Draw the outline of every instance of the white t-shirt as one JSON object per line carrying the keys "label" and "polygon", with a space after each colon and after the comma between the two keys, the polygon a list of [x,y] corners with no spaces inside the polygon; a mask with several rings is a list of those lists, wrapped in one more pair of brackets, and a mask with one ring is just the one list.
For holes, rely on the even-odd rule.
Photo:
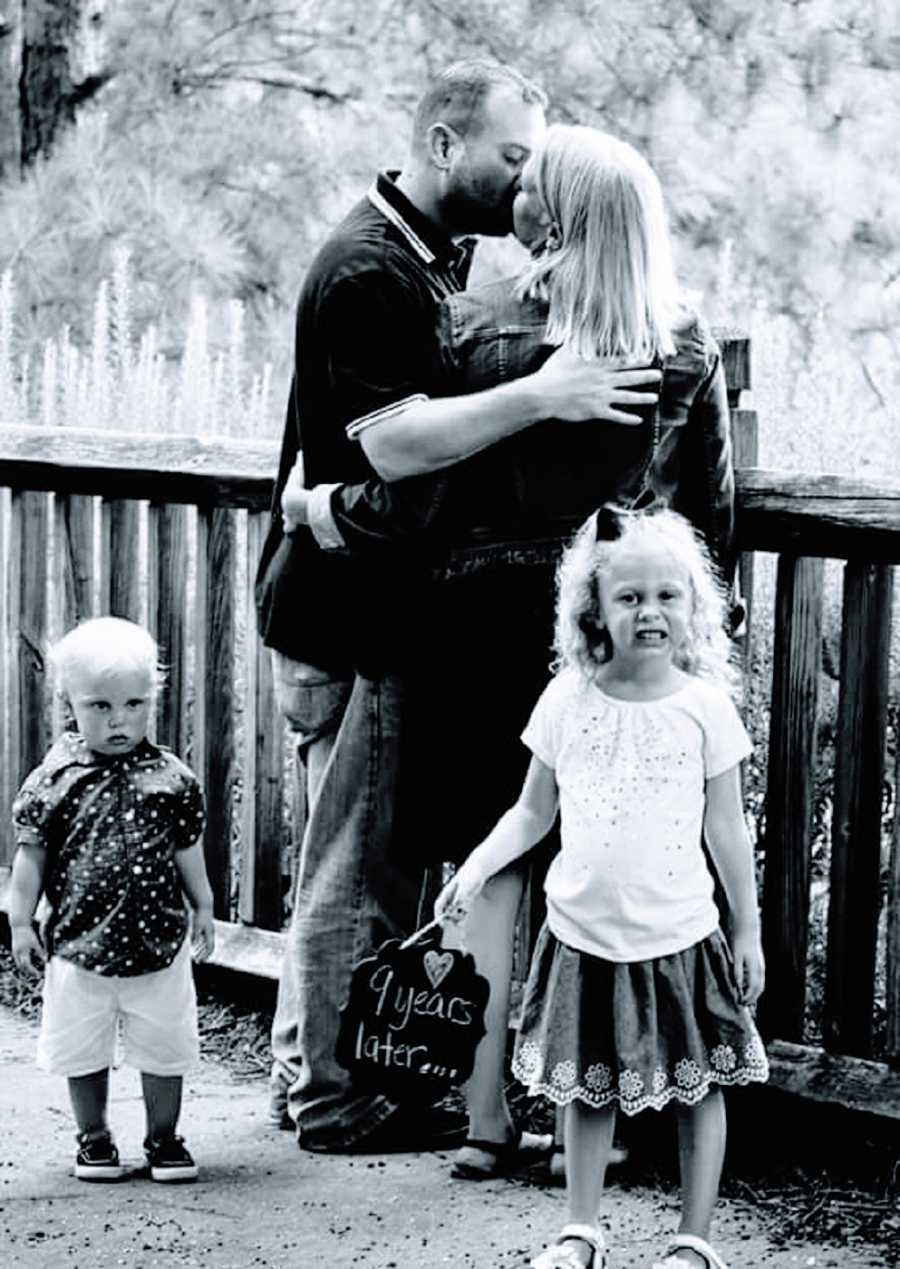
{"label": "white t-shirt", "polygon": [[610,696],[569,668],[552,679],[538,701],[521,739],[555,773],[560,799],[562,849],[552,863],[545,882],[549,928],[565,945],[614,962],[640,961],[678,952],[707,937],[719,925],[712,880],[701,842],[706,780],[728,771],[751,752],[751,743],[727,692],[709,681],[693,678],[667,697],[650,701],[621,700]]}

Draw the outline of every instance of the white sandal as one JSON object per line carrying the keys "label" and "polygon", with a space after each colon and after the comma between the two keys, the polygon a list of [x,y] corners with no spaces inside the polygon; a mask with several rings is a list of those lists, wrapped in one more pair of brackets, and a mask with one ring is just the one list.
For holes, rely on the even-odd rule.
{"label": "white sandal", "polygon": [[[572,1223],[564,1226],[556,1242],[531,1261],[531,1269],[605,1269],[607,1255],[606,1243],[602,1232],[598,1227],[585,1224]],[[591,1256],[586,1265],[578,1257],[572,1247],[565,1245],[566,1241],[576,1239],[581,1240],[592,1248]]]}
{"label": "white sandal", "polygon": [[689,1263],[677,1254],[682,1249],[693,1251],[704,1258],[708,1269],[729,1269],[725,1263],[708,1242],[698,1236],[687,1234],[675,1234],[668,1241],[665,1258],[660,1262],[655,1262],[653,1269],[695,1269],[694,1265]]}

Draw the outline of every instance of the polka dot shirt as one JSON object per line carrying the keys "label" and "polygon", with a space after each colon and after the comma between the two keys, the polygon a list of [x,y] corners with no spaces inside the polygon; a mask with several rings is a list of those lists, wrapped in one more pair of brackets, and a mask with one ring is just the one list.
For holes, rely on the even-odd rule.
{"label": "polka dot shirt", "polygon": [[28,775],[13,804],[15,845],[42,846],[47,852],[43,891],[53,910],[46,929],[48,952],[102,975],[131,977],[163,969],[173,961],[186,935],[188,922],[183,891],[174,854],[195,844],[204,827],[204,803],[197,778],[175,754],[144,739],[130,754],[108,758],[92,752],[77,733],[67,732],[55,742],[40,765]]}

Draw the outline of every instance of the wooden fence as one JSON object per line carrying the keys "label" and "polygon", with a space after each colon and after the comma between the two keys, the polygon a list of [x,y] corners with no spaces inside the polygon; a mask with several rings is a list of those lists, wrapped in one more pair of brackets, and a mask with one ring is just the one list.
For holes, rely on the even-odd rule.
{"label": "wooden fence", "polygon": [[[154,631],[169,665],[167,690],[160,697],[155,737],[184,756],[204,780],[208,810],[206,853],[215,896],[220,962],[249,972],[276,975],[291,860],[294,850],[283,726],[275,705],[269,662],[257,636],[251,584],[265,528],[277,455],[275,442],[0,427],[0,869],[12,862],[8,807],[22,776],[39,761],[60,718],[47,691],[44,660],[46,644],[76,621],[103,611],[142,621]],[[886,719],[893,566],[900,563],[900,489],[834,477],[805,477],[757,469],[755,416],[737,407],[750,370],[748,343],[721,335],[734,414],[739,534],[745,588],[749,594],[754,551],[778,555],[765,841],[763,928],[769,976],[760,1011],[776,1084],[900,1117],[900,872],[900,817],[895,818],[886,895],[880,882],[887,769]],[[823,562],[827,558],[844,561],[844,595],[833,800],[827,963],[822,1049],[802,1044],[806,1001],[813,793],[822,636]],[[872,1061],[878,922],[886,924],[886,1051]]]}

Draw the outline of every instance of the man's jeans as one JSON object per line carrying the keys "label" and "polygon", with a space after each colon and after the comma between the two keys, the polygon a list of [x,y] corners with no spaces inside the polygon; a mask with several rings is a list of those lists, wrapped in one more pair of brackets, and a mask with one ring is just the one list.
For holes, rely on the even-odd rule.
{"label": "man's jeans", "polygon": [[337,1149],[354,1145],[395,1109],[387,1098],[353,1090],[347,1071],[334,1058],[340,1010],[347,997],[354,964],[388,937],[409,934],[415,927],[423,870],[401,851],[394,830],[402,712],[402,688],[398,679],[338,678],[274,652],[273,662],[277,699],[297,739],[297,781],[306,781],[308,816],[301,846],[294,898],[272,1032],[273,1084],[288,1087],[288,1112],[297,1125],[299,1144],[310,1149]]}

